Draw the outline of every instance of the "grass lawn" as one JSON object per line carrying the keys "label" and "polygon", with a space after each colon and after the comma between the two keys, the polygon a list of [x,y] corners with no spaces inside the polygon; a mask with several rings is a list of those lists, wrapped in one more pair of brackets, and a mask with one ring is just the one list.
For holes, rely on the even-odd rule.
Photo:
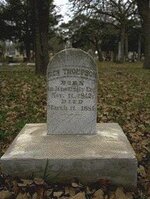
{"label": "grass lawn", "polygon": [[[148,146],[148,138],[150,139],[150,70],[144,70],[141,63],[116,64],[109,62],[104,63],[98,63],[99,78],[98,83],[98,116],[97,118],[98,122],[118,122],[123,129],[134,149],[136,153],[139,165],[138,166],[138,188],[139,192],[148,193],[148,188],[150,185],[147,178],[150,177],[150,171],[148,172],[148,159],[150,159],[150,150]],[[0,139],[1,155],[2,155],[10,143],[21,129],[26,123],[33,123],[46,122],[46,78],[34,75],[34,68],[25,66],[13,68],[5,66],[7,67],[0,68]]]}

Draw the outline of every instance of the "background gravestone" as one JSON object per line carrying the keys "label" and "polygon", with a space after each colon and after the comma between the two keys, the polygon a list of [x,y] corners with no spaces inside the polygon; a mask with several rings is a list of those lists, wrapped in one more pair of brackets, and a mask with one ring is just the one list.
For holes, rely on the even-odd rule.
{"label": "background gravestone", "polygon": [[48,134],[96,134],[97,103],[97,72],[96,65],[91,56],[83,51],[78,49],[72,49],[70,48],[59,53],[54,57],[48,66],[47,75],[48,83],[47,118]]}

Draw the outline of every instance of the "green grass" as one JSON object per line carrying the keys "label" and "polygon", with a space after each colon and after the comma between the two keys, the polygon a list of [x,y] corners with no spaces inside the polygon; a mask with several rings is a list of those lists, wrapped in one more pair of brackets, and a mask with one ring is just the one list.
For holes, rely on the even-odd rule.
{"label": "green grass", "polygon": [[[102,108],[102,112],[98,112],[101,118],[104,112],[105,114],[104,108],[106,107],[112,109],[117,109],[121,111],[121,114],[117,115],[120,117],[111,118],[112,119],[119,122],[119,118],[122,120],[122,117],[125,116],[133,114],[135,115],[139,112],[145,111],[145,115],[150,109],[150,75],[150,71],[146,70],[142,68],[141,64],[129,64],[119,65],[121,64],[116,65],[111,63],[106,63],[102,64],[99,64],[99,95],[98,97],[100,102],[98,105],[101,110]],[[109,115],[113,114],[113,111],[112,111]]]}
{"label": "green grass", "polygon": [[[99,78],[98,83],[98,122],[118,122],[123,125],[130,121],[136,120],[137,115],[143,115],[143,121],[139,120],[142,124],[148,123],[148,119],[146,116],[149,110],[150,102],[150,71],[142,69],[141,63],[137,63],[116,64],[109,62],[103,63],[98,63]],[[1,126],[0,137],[4,137],[3,134],[8,135],[16,135],[26,122],[46,122],[46,79],[42,77],[34,75],[34,69],[26,66],[18,67],[6,67],[0,72],[1,89],[0,104],[0,118]]]}

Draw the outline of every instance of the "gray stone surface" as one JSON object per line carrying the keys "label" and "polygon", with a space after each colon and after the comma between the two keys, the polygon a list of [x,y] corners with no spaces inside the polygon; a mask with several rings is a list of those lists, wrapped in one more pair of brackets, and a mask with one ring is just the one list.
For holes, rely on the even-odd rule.
{"label": "gray stone surface", "polygon": [[119,125],[114,123],[101,124],[97,124],[97,134],[93,135],[47,135],[47,129],[46,124],[27,124],[16,138],[7,151],[1,158],[1,164],[3,171],[8,174],[25,178],[30,177],[46,177],[49,181],[64,182],[70,181],[74,177],[78,177],[83,182],[95,181],[101,178],[106,178],[111,180],[114,184],[123,185],[129,187],[135,187],[137,178],[137,163],[134,152],[125,135]]}
{"label": "gray stone surface", "polygon": [[27,66],[35,66],[35,63],[27,63]]}
{"label": "gray stone surface", "polygon": [[22,64],[20,63],[10,63],[7,65],[12,66],[20,66]]}
{"label": "gray stone surface", "polygon": [[48,85],[47,116],[48,134],[95,134],[96,132],[97,103],[97,72],[96,65],[92,57],[84,51],[77,49],[70,48],[62,51],[55,55],[48,65],[47,76]]}

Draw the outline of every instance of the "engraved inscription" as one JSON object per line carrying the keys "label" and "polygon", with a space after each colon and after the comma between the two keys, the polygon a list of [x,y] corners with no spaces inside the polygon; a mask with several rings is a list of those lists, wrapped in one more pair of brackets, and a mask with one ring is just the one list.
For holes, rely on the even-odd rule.
{"label": "engraved inscription", "polygon": [[65,49],[54,56],[50,62],[48,66],[47,75],[47,81],[48,85],[47,90],[48,94],[47,97],[47,120],[48,134],[96,134],[96,124],[97,112],[96,108],[97,90],[97,72],[95,63],[91,56],[90,56],[85,52],[79,49]]}
{"label": "engraved inscription", "polygon": [[[87,88],[86,83],[86,82],[88,79],[87,77],[87,80],[66,80],[66,78],[58,80],[57,86],[52,86],[48,88],[48,90],[52,99],[55,99],[55,101],[53,101],[49,100],[48,108],[51,110],[60,111],[60,110],[73,111],[71,112],[78,111],[95,111],[95,108],[97,107],[90,106],[88,105],[88,100],[92,99],[92,101],[95,97],[94,92],[95,94],[95,88],[88,86]],[[54,78],[55,76],[56,75],[60,75],[60,71],[58,70],[51,70],[50,74],[49,72],[50,78],[52,73]],[[78,70],[68,70],[65,69],[63,75],[67,73],[68,76],[68,74],[72,75],[73,72],[76,71],[76,75]],[[56,106],[56,100],[60,102],[59,106]],[[51,83],[53,81],[56,81],[55,79],[51,79]],[[80,106],[83,104],[87,104],[86,106]],[[72,106],[72,105],[76,105],[77,106]],[[71,72],[69,73],[68,71],[69,71]]]}
{"label": "engraved inscription", "polygon": [[[48,73],[48,80],[57,79],[55,78],[64,77],[73,77],[88,78],[95,79],[96,77],[96,71],[88,69],[87,70],[85,66],[85,69],[81,68],[76,68],[76,67],[75,65],[73,69],[73,67],[69,68],[67,68],[53,69],[52,67]],[[69,83],[69,80],[67,83],[65,80],[61,82],[64,84]],[[74,85],[76,82],[75,80],[74,83],[72,82]],[[82,83],[82,81],[79,82]]]}

